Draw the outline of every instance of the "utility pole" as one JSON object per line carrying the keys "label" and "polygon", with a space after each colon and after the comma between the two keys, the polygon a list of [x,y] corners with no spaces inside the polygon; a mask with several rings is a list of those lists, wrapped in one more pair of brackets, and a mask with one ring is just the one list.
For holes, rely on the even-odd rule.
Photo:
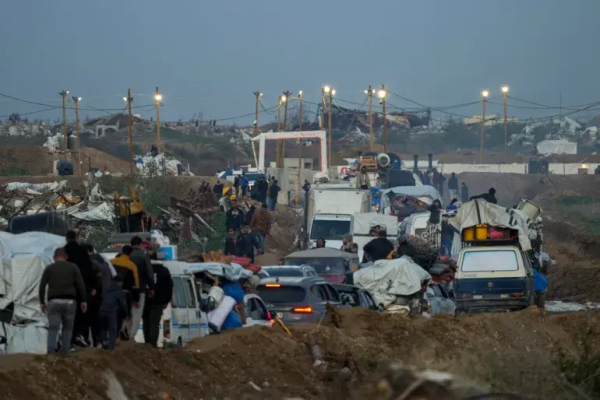
{"label": "utility pole", "polygon": [[481,96],[482,94],[482,111],[481,130],[481,134],[480,155],[480,164],[483,164],[484,138],[485,138],[485,119],[486,103],[486,99],[489,95],[489,92],[487,90],[483,90]]}
{"label": "utility pole", "polygon": [[[284,119],[283,130],[287,132],[288,112],[288,108],[290,97],[292,93],[288,90],[287,91],[283,93],[283,98],[285,103],[284,108]],[[284,159],[285,161],[285,156],[286,140],[282,140],[281,143],[281,167],[283,168],[285,164]]]}
{"label": "utility pole", "polygon": [[254,94],[256,99],[255,102],[255,112],[254,131],[253,135],[255,138],[258,134],[258,120],[259,110],[260,98],[263,94],[258,91],[255,91]]}
{"label": "utility pole", "polygon": [[322,87],[322,95],[321,110],[320,129],[323,130],[324,130],[325,123],[324,121],[325,117],[325,113],[326,103],[325,105],[326,100],[325,91],[325,87]]}
{"label": "utility pole", "polygon": [[[281,133],[281,108],[282,102],[283,100],[281,95],[280,95],[278,100],[277,119],[277,131]],[[276,141],[276,167],[279,168],[280,166],[280,146],[278,141]]]}
{"label": "utility pole", "polygon": [[128,96],[123,99],[127,102],[128,114],[128,140],[130,160],[130,173],[133,177],[134,171],[134,160],[133,137],[133,126],[131,106],[133,99],[131,96],[131,89],[128,89]]}
{"label": "utility pole", "polygon": [[382,86],[379,92],[379,96],[381,99],[382,104],[383,124],[383,142],[384,152],[387,152],[387,127],[386,106],[386,100],[387,92],[383,83]]}
{"label": "utility pole", "polygon": [[58,93],[62,96],[62,102],[63,124],[63,130],[64,150],[68,152],[68,142],[67,129],[66,108],[66,97],[69,93],[69,91],[62,90],[62,91]]}
{"label": "utility pole", "polygon": [[332,163],[332,148],[333,144],[332,137],[333,126],[332,117],[332,107],[333,95],[334,97],[336,90],[328,86],[327,85],[324,89],[325,93],[329,93],[329,106],[328,110],[329,118],[329,148],[328,167],[331,167]]}
{"label": "utility pole", "polygon": [[504,85],[501,89],[502,90],[503,98],[504,123],[505,148],[505,164],[508,164],[508,145],[507,124],[507,99],[508,95],[509,87],[508,85]]}
{"label": "utility pole", "polygon": [[[302,132],[303,124],[303,92],[299,90],[299,131]],[[299,189],[301,187],[300,182],[300,172],[302,168],[303,146],[302,138],[300,138],[299,141],[298,172],[299,170],[298,175]]]}
{"label": "utility pole", "polygon": [[83,176],[83,166],[81,158],[81,144],[80,137],[79,114],[79,102],[81,101],[81,97],[77,97],[73,96],[72,98],[74,102],[75,106],[76,124],[77,149],[78,153],[78,160],[80,172],[80,176]]}
{"label": "utility pole", "polygon": [[158,154],[161,154],[162,150],[161,142],[160,125],[160,108],[162,100],[162,96],[159,91],[159,87],[156,87],[155,97],[156,105],[156,120],[157,142],[157,146]]}
{"label": "utility pole", "polygon": [[369,85],[368,90],[364,91],[368,96],[368,119],[370,135],[370,144],[369,149],[372,153],[373,149],[374,137],[373,130],[373,126],[372,105],[372,99],[373,91],[371,85]]}

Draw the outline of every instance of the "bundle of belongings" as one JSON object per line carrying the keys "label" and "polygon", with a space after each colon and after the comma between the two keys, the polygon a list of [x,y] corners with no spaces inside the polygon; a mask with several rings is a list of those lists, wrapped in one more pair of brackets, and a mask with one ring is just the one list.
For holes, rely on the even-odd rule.
{"label": "bundle of belongings", "polygon": [[359,270],[355,272],[353,278],[355,286],[369,291],[377,304],[382,306],[384,310],[390,313],[409,313],[415,306],[414,302],[422,300],[422,288],[427,285],[431,279],[431,275],[417,264],[408,256],[403,256],[399,258],[391,260],[379,260],[374,262],[373,265]]}

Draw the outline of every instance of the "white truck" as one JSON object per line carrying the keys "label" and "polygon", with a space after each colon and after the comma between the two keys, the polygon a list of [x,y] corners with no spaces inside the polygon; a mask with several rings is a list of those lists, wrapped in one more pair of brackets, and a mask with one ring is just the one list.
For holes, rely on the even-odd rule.
{"label": "white truck", "polygon": [[311,188],[307,209],[308,230],[310,242],[310,247],[315,247],[318,238],[323,238],[326,242],[326,247],[339,249],[342,245],[342,240],[344,235],[352,233],[352,218],[354,214],[366,213],[371,211],[371,191],[353,188],[348,182],[340,184],[329,184],[315,185]]}

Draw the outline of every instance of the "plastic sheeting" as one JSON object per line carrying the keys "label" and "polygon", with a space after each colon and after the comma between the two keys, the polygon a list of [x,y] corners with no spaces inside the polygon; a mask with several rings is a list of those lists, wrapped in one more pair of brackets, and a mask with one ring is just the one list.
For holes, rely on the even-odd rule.
{"label": "plastic sheeting", "polygon": [[370,213],[353,214],[353,235],[361,234],[362,235],[368,235],[372,227],[378,225],[385,228],[389,236],[397,236],[398,232],[398,219],[394,216],[390,216],[374,212]]}
{"label": "plastic sheeting", "polygon": [[189,263],[188,265],[190,272],[194,274],[198,273],[207,272],[213,275],[226,278],[231,281],[236,281],[242,278],[248,278],[252,276],[252,272],[243,268],[241,265],[234,263],[228,264],[216,262],[210,262],[206,263]]}
{"label": "plastic sheeting", "polygon": [[390,201],[387,194],[391,192],[395,194],[400,194],[415,197],[417,198],[424,197],[431,199],[431,201],[438,199],[441,203],[441,196],[437,190],[433,186],[427,185],[423,185],[419,186],[403,186],[386,189],[381,192],[381,210],[391,207]]}
{"label": "plastic sheeting", "polygon": [[67,213],[72,217],[76,219],[87,221],[103,221],[112,222],[114,219],[114,207],[105,202],[95,206],[94,207],[91,203],[87,205],[89,209],[84,211],[80,211],[77,205],[67,209]]}
{"label": "plastic sheeting", "polygon": [[161,153],[155,157],[151,156],[136,156],[136,162],[135,164],[142,176],[153,174],[154,175],[171,175],[178,176],[178,165],[182,164],[178,160],[165,158]]}
{"label": "plastic sheeting", "polygon": [[418,265],[410,257],[404,256],[400,258],[392,260],[381,260],[377,261],[371,266],[363,268],[353,274],[354,282],[355,286],[368,290],[374,298],[376,304],[382,304],[385,308],[395,301],[397,296],[409,296],[414,294],[421,290],[421,282],[431,280],[431,275]]}
{"label": "plastic sheeting", "polygon": [[[486,224],[497,227],[509,228],[517,230],[520,245],[522,250],[526,251],[531,250],[531,246],[530,235],[532,239],[538,234],[534,231],[530,230],[529,225],[530,221],[524,213],[518,210],[505,208],[480,199],[476,199],[463,204],[459,209],[456,216],[449,219],[449,223],[459,234],[465,228],[472,227],[479,224]],[[460,240],[460,235],[454,235],[459,237],[453,241]],[[455,251],[453,243],[453,255]]]}
{"label": "plastic sheeting", "polygon": [[[20,352],[39,353],[45,353],[47,329],[47,318],[41,311],[38,295],[39,285],[43,271],[47,265],[53,262],[53,253],[56,248],[65,246],[65,241],[63,237],[42,232],[29,232],[16,235],[5,232],[0,232],[0,294],[4,296],[0,298],[0,309],[6,308],[9,304],[14,303],[14,312],[10,326],[5,324],[8,342],[3,351],[9,354]],[[1,330],[0,335],[5,334]]]}

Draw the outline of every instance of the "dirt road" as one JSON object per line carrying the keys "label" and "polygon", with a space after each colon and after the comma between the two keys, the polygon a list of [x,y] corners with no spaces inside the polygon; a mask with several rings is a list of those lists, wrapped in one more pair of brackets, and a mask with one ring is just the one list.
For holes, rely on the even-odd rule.
{"label": "dirt road", "polygon": [[[394,361],[451,372],[465,377],[491,390],[518,393],[540,399],[580,399],[572,385],[579,379],[598,384],[598,378],[581,373],[591,356],[600,358],[600,315],[580,313],[556,316],[542,315],[536,310],[527,310],[519,313],[425,319],[375,314],[367,310],[354,309],[341,313],[341,323],[336,327],[326,320],[321,326],[304,325],[293,328],[291,337],[279,329],[249,328],[197,340],[183,349],[158,351],[143,345],[130,345],[110,353],[91,349],[66,359],[50,356],[40,356],[30,361],[25,360],[11,368],[0,368],[0,389],[3,399],[56,399],[107,398],[107,381],[104,377],[108,370],[117,378],[129,398],[150,399],[282,399],[288,397],[299,397],[305,399],[350,399],[367,398],[374,400],[387,398],[380,391],[379,375]],[[316,369],[307,346],[307,334],[313,335],[322,350],[327,369]]]}

